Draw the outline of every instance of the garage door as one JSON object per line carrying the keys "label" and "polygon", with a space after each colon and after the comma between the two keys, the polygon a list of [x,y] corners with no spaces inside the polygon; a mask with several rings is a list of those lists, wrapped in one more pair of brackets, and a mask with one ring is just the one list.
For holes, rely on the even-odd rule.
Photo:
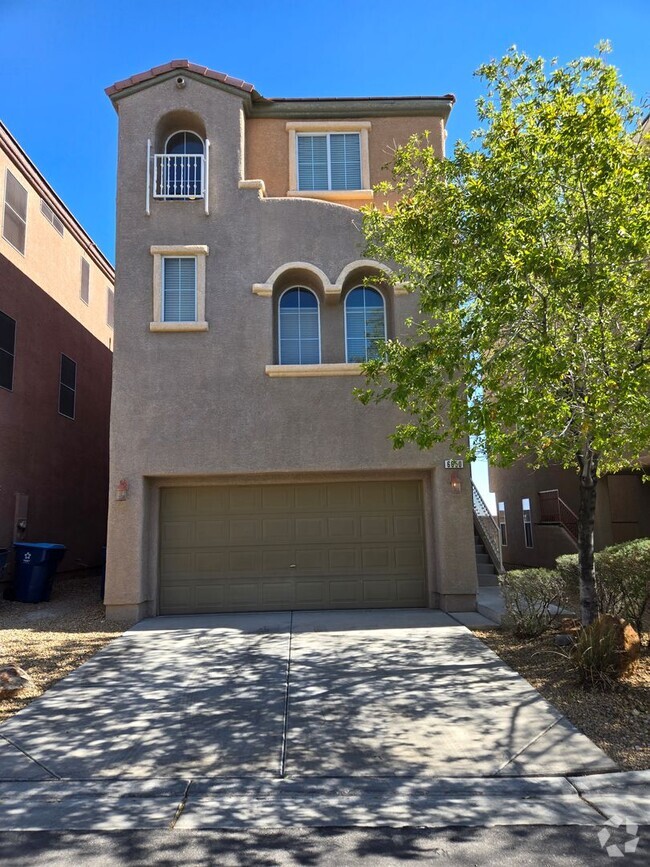
{"label": "garage door", "polygon": [[421,483],[415,481],[368,481],[309,484],[220,486],[163,488],[161,492],[160,614],[238,611],[371,607],[414,607],[427,605]]}

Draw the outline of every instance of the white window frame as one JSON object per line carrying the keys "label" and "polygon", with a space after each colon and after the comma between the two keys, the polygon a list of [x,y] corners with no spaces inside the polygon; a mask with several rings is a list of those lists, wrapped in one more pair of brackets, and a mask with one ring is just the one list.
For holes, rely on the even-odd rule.
{"label": "white window frame", "polygon": [[[286,122],[286,129],[289,135],[289,185],[288,196],[338,200],[345,199],[373,199],[373,192],[370,186],[369,152],[368,135],[372,123],[368,121],[332,121],[328,122],[314,121],[312,122]],[[361,188],[357,190],[298,190],[298,161],[297,152],[299,135],[328,135],[328,183],[330,183],[329,135],[333,133],[358,133],[360,138],[361,182]]]}
{"label": "white window frame", "polygon": [[[27,228],[29,205],[29,188],[23,185],[16,175],[7,167],[5,173],[5,180],[3,202],[3,222],[2,237],[14,250],[24,257],[26,256],[27,242]],[[7,208],[24,224],[25,232],[25,236],[24,249],[22,250],[14,245],[6,236],[5,231],[5,226],[6,212]],[[7,181],[10,173],[14,179],[26,193],[25,218],[23,219],[7,201]]]}
{"label": "white window frame", "polygon": [[[285,288],[279,296],[277,300],[277,329],[278,351],[278,363],[282,366],[281,322],[281,302],[284,295],[288,292],[296,289],[308,291],[315,297],[317,303],[318,323],[318,364],[322,363],[321,317],[321,309],[320,301],[316,292],[307,286],[296,285]],[[290,366],[295,364],[295,362],[287,362]]]}
{"label": "white window frame", "polygon": [[[209,254],[209,249],[207,245],[175,245],[169,246],[155,245],[150,247],[150,252],[153,257],[153,318],[149,326],[151,332],[200,332],[207,331],[209,327],[205,317],[206,273],[206,258]],[[181,258],[190,257],[196,260],[196,320],[192,322],[166,322],[163,318],[163,258]]]}
{"label": "white window frame", "polygon": [[387,340],[387,312],[386,299],[379,288],[371,284],[367,285],[360,284],[351,288],[346,294],[344,300],[344,329],[345,353],[346,363],[366,363],[364,362],[350,362],[348,350],[347,323],[347,303],[351,293],[357,289],[372,289],[376,291],[382,300],[383,306],[383,313],[384,335],[383,340]]}

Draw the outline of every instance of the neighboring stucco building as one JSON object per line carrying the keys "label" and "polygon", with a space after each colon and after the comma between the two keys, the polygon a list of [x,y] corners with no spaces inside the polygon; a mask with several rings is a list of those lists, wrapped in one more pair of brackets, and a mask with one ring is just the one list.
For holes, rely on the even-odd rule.
{"label": "neighboring stucco building", "polygon": [[0,547],[8,547],[17,540],[65,543],[68,550],[60,570],[74,570],[100,564],[106,535],[108,475],[108,443],[113,331],[112,326],[114,270],[6,128],[0,123],[0,440]]}
{"label": "neighboring stucco building", "polygon": [[[489,467],[490,489],[495,495],[497,503],[497,520],[500,524],[503,562],[505,566],[537,566],[552,567],[559,555],[577,552],[577,516],[579,504],[579,482],[577,473],[554,466],[533,471],[522,460],[509,469]],[[650,537],[650,484],[643,483],[641,472],[630,472],[605,476],[598,481],[595,526],[595,546],[598,551],[610,545],[642,537]],[[646,471],[650,471],[650,455],[647,461]]]}
{"label": "neighboring stucco building", "polygon": [[391,405],[363,407],[351,393],[362,382],[359,362],[372,355],[375,339],[404,333],[403,321],[417,310],[415,298],[386,282],[383,264],[364,260],[358,206],[373,200],[372,188],[385,174],[392,144],[427,129],[441,158],[452,97],[321,99],[266,99],[244,82],[184,61],[175,61],[111,86],[107,91],[119,115],[116,344],[113,386],[109,523],[106,602],[109,616],[282,609],[429,606],[460,610],[475,608],[476,580],[469,471],[444,470],[447,448],[393,450],[388,438],[400,416]]}

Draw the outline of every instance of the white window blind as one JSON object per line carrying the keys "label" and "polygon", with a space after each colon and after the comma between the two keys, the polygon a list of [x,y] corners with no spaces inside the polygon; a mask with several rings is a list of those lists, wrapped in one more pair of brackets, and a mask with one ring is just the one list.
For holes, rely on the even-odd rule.
{"label": "white window blind", "polygon": [[322,134],[298,134],[297,142],[298,189],[307,191],[316,190],[352,190],[361,189],[361,161],[360,138],[359,133],[324,133]]}
{"label": "white window blind", "polygon": [[280,300],[279,321],[279,364],[320,364],[320,334],[318,301],[311,291],[300,287],[286,291]]}
{"label": "white window blind", "polygon": [[350,292],[346,299],[346,358],[349,363],[359,363],[378,357],[379,353],[378,342],[385,340],[385,316],[383,298],[378,291],[368,287],[358,287]]}
{"label": "white window blind", "polygon": [[196,257],[163,257],[163,321],[172,322],[196,322],[196,297],[197,293],[196,274]]}

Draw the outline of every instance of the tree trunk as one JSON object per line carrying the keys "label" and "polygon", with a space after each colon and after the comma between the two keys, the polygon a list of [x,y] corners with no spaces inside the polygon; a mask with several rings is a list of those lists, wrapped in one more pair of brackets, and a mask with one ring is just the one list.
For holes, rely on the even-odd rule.
{"label": "tree trunk", "polygon": [[594,544],[594,534],[598,456],[587,446],[582,453],[578,455],[578,461],[580,468],[580,491],[578,521],[578,541],[579,557],[581,621],[583,626],[587,626],[593,622],[598,614],[595,583]]}

